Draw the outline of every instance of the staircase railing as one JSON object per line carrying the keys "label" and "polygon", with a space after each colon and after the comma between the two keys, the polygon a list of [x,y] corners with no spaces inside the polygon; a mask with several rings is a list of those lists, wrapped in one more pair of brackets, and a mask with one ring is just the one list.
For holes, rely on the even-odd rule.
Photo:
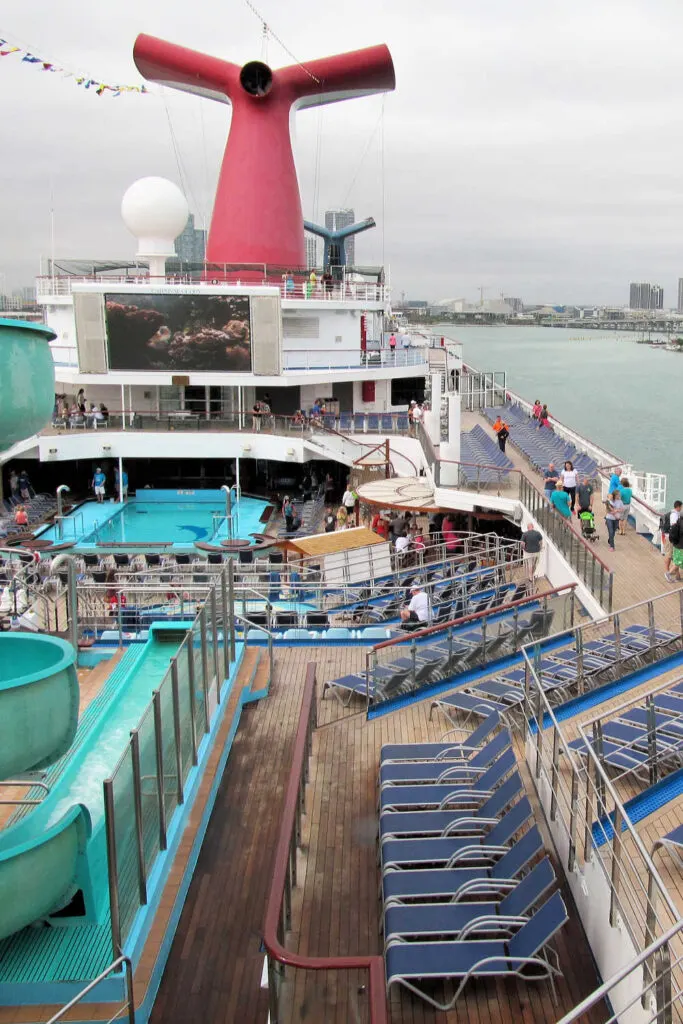
{"label": "staircase railing", "polygon": [[286,791],[267,904],[263,939],[266,950],[271,1024],[282,1024],[284,1018],[281,1012],[281,984],[287,967],[297,970],[332,971],[366,970],[368,974],[368,1015],[370,1024],[388,1024],[385,985],[384,960],[381,955],[335,956],[309,956],[287,950],[284,944],[287,931],[291,929],[292,889],[297,885],[297,851],[301,841],[301,824],[305,806],[305,789],[308,776],[308,764],[316,722],[316,664],[308,663],[300,717],[291,758],[292,765]]}

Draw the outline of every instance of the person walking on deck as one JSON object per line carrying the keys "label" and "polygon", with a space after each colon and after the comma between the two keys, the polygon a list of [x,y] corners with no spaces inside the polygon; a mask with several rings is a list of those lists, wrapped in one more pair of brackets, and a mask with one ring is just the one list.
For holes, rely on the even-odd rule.
{"label": "person walking on deck", "polygon": [[564,489],[570,497],[571,511],[573,515],[575,506],[577,483],[577,475],[572,462],[568,460],[565,463],[560,475]]}
{"label": "person walking on deck", "polygon": [[529,522],[526,531],[522,533],[521,542],[524,549],[524,560],[526,565],[527,577],[530,583],[534,581],[536,567],[542,547],[543,539],[542,535],[535,527],[533,522]]}
{"label": "person walking on deck", "polygon": [[282,508],[282,514],[285,521],[286,530],[287,534],[293,532],[294,527],[295,509],[288,495],[284,497]]}
{"label": "person walking on deck", "polygon": [[346,509],[348,519],[357,519],[355,514],[357,497],[352,487],[350,482],[347,483],[347,488],[344,493],[342,499],[342,503]]}
{"label": "person walking on deck", "polygon": [[570,496],[563,487],[561,481],[558,481],[555,489],[550,496],[550,503],[563,518],[567,519],[571,519]]}
{"label": "person walking on deck", "polygon": [[662,545],[662,549],[665,559],[665,577],[668,582],[674,582],[677,578],[676,574],[671,573],[671,566],[673,555],[673,543],[671,537],[671,529],[678,521],[683,510],[683,503],[679,500],[674,502],[672,510],[661,518],[660,522],[660,526]]}
{"label": "person walking on deck", "polygon": [[593,499],[593,489],[587,476],[583,475],[580,483],[577,488],[576,494],[578,502],[578,513],[580,516],[581,512],[592,511]]}
{"label": "person walking on deck", "polygon": [[557,485],[559,479],[559,475],[553,462],[550,462],[547,469],[544,472],[544,487],[546,499],[550,502]]}
{"label": "person walking on deck", "polygon": [[611,495],[614,491],[620,489],[620,484],[622,472],[620,468],[618,471],[613,471],[609,481],[608,488],[608,495]]}
{"label": "person walking on deck", "polygon": [[507,424],[499,416],[493,426],[493,429],[497,435],[498,445],[501,452],[505,454],[505,448],[507,440],[509,436],[509,429]]}
{"label": "person walking on deck", "polygon": [[619,488],[621,499],[624,505],[621,518],[619,524],[619,532],[620,536],[625,536],[632,499],[632,489],[627,477],[622,477],[620,483]]}
{"label": "person walking on deck", "polygon": [[97,467],[92,481],[92,485],[98,502],[104,502],[105,496],[105,487],[106,477],[104,473],[102,472],[101,467]]}
{"label": "person walking on deck", "polygon": [[617,529],[624,507],[619,489],[615,489],[609,496],[606,502],[606,522],[608,533],[608,545],[612,551],[616,550],[614,542]]}
{"label": "person walking on deck", "polygon": [[671,525],[669,534],[670,542],[672,549],[672,559],[675,571],[666,573],[666,577],[669,582],[682,582],[681,570],[683,570],[683,519],[680,514]]}

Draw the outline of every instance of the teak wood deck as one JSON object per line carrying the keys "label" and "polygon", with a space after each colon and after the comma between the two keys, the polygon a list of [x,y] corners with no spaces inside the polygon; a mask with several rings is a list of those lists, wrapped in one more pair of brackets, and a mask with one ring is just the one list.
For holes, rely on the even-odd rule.
{"label": "teak wood deck", "polygon": [[[270,697],[246,711],[236,737],[151,1018],[153,1024],[265,1022],[267,1011],[267,989],[262,987],[264,956],[261,942],[266,896],[294,734],[298,720],[306,663],[317,662],[319,698],[323,680],[358,667],[365,652],[348,648],[309,649],[279,651]],[[339,704],[330,698],[320,704],[319,726],[314,738],[298,884],[293,897],[293,928],[285,944],[303,954],[332,955],[380,952],[377,857],[377,770],[381,744],[441,737],[443,724],[428,721],[428,700],[368,723],[363,712],[339,715]],[[473,985],[449,1014],[438,1013],[408,994],[393,992],[390,1007],[393,1024],[469,1021],[487,1024],[517,1020],[533,1024],[555,1020],[600,984],[568,891],[562,886],[571,917],[556,943],[565,977],[558,985],[559,1006],[554,1006],[547,983],[493,982]],[[283,990],[284,1020],[326,1022],[368,1021],[364,974],[308,971],[289,975]],[[588,1020],[604,1019],[598,1012]]]}

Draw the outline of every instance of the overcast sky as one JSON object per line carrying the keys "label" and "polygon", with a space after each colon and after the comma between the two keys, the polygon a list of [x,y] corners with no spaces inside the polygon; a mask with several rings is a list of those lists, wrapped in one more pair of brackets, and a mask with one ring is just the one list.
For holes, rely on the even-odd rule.
{"label": "overcast sky", "polygon": [[[415,298],[478,297],[479,285],[491,299],[503,292],[529,301],[627,303],[629,280],[651,280],[665,286],[665,305],[676,305],[676,279],[683,274],[683,3],[679,0],[405,0],[346,0],[336,4],[256,0],[256,5],[286,46],[301,60],[386,41],[398,74],[395,94],[358,100],[298,113],[295,146],[305,216],[320,218],[327,206],[352,205],[358,219],[373,215],[379,226],[357,240],[357,261],[388,264],[395,292]],[[154,96],[98,96],[9,56],[0,59],[3,155],[0,161],[0,291],[33,282],[41,258],[50,255],[50,195],[54,195],[55,252],[63,257],[132,257],[136,243],[120,222],[121,194],[138,177],[157,173],[183,185],[199,222],[208,217],[230,118],[229,107],[154,86]],[[140,30],[241,63],[264,56],[275,67],[292,61],[271,37],[263,55],[261,25],[243,0],[119,0],[114,6],[74,0],[3,0],[0,37],[31,48],[37,55],[106,82],[140,83],[131,55],[135,37]],[[314,167],[320,138],[319,190],[316,196]]]}

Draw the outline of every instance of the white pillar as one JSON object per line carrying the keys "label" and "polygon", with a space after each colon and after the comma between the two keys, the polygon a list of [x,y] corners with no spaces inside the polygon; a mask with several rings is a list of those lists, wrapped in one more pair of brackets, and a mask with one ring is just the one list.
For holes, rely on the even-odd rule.
{"label": "white pillar", "polygon": [[238,503],[241,497],[240,470],[240,459],[238,455],[235,460],[236,464],[236,479],[235,483],[236,487],[236,496]]}
{"label": "white pillar", "polygon": [[441,427],[440,423],[441,409],[441,398],[442,376],[440,372],[430,374],[431,386],[431,394],[432,398],[430,410],[424,413],[423,417],[425,428],[434,445],[439,445],[441,441]]}
{"label": "white pillar", "polygon": [[123,504],[124,498],[123,493],[123,461],[121,456],[119,456],[118,461],[118,468],[119,472],[118,476],[119,484],[119,502]]}
{"label": "white pillar", "polygon": [[[461,424],[460,413],[460,398],[459,394],[448,393],[448,441],[441,444],[440,451],[441,459],[459,463],[461,454],[460,441],[460,428]],[[455,486],[458,479],[458,466],[441,463],[441,484]]]}
{"label": "white pillar", "polygon": [[125,392],[125,388],[124,384],[121,384],[121,406],[122,428],[124,431],[126,428],[126,407]]}

